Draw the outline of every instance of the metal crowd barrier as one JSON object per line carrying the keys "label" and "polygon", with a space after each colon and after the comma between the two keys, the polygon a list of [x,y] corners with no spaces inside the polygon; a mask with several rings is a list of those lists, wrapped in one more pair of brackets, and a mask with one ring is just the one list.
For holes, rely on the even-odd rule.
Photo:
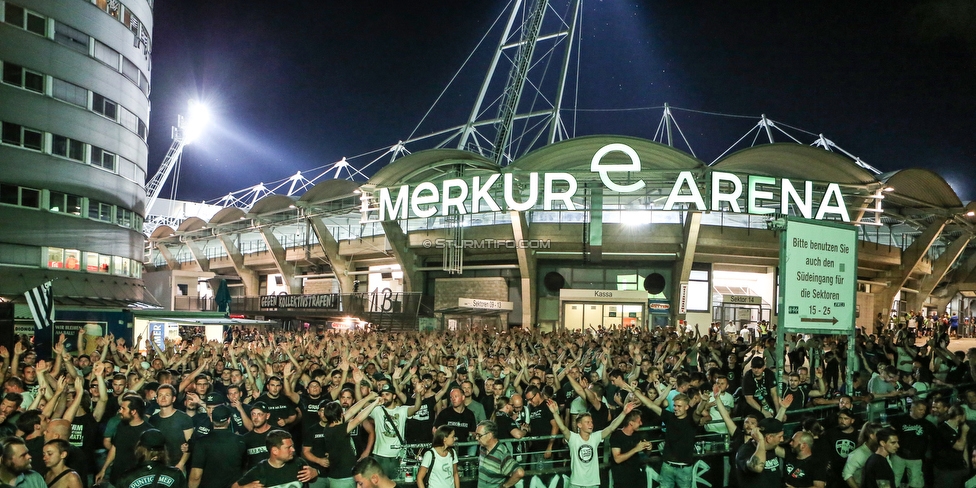
{"label": "metal crowd barrier", "polygon": [[[525,470],[527,480],[532,475],[547,476],[569,474],[570,468],[567,446],[561,434],[554,436],[538,436],[499,440],[500,443],[511,444],[521,467]],[[731,439],[727,433],[704,432],[696,436],[695,448],[697,459],[734,456],[730,449]],[[401,470],[395,481],[399,484],[411,485],[415,483],[421,455],[425,450],[431,447],[431,443],[401,445]],[[459,474],[463,485],[477,482],[479,464],[476,441],[455,443],[455,450],[458,454]],[[823,405],[789,411],[784,426],[784,431],[788,436],[800,429],[802,420],[812,417],[821,421],[837,411],[837,405]],[[530,461],[531,456],[543,451],[528,451],[528,446],[535,441],[547,441],[555,438],[551,458],[543,469],[537,469]],[[883,418],[868,418],[871,410],[868,405],[887,401],[887,399],[875,399],[868,403],[857,403],[854,410],[865,421],[880,420],[884,425],[896,418],[908,415],[908,408],[897,411],[887,410]],[[654,443],[653,449],[644,461],[648,462],[661,455],[663,446],[662,426],[647,426],[637,430]],[[956,401],[959,392],[976,387],[976,382],[930,390],[918,395],[924,398],[948,394],[951,401]],[[600,445],[601,471],[606,471],[610,466],[609,437]],[[709,423],[725,425],[720,418]],[[742,417],[732,419],[737,423],[741,422]],[[475,455],[468,455],[473,446]]]}

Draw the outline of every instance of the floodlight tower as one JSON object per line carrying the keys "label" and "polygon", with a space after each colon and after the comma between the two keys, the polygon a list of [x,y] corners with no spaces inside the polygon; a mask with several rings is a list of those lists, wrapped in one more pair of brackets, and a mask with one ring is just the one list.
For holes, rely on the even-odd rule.
{"label": "floodlight tower", "polygon": [[[571,60],[581,6],[580,0],[515,0],[508,20],[472,110],[458,140],[458,148],[471,150],[492,158],[502,167],[533,149],[571,136],[560,116],[560,112]],[[503,70],[508,67],[507,78]],[[494,134],[487,133],[493,128]]]}
{"label": "floodlight tower", "polygon": [[173,141],[170,148],[155,175],[150,179],[146,185],[147,200],[146,205],[146,219],[144,227],[144,233],[151,232],[153,226],[148,217],[152,214],[153,207],[174,167],[179,164],[184,148],[198,138],[209,121],[209,112],[206,106],[199,102],[191,100],[189,104],[188,118],[178,115],[177,125],[172,128],[172,137]]}

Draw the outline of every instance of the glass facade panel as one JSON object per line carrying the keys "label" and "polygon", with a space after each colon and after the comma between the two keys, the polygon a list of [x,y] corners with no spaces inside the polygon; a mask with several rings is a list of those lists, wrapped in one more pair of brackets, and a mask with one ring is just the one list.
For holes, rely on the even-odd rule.
{"label": "glass facade panel", "polygon": [[123,57],[122,64],[122,74],[138,85],[139,75],[139,70],[133,62],[128,59]]}
{"label": "glass facade panel", "polygon": [[53,78],[52,89],[52,96],[57,99],[83,107],[87,108],[88,100],[88,90],[81,87],[57,78]]}
{"label": "glass facade panel", "polygon": [[78,30],[59,22],[55,23],[55,41],[80,53],[87,55],[89,54],[89,36]]}
{"label": "glass facade panel", "polygon": [[94,48],[94,57],[100,61],[108,65],[114,69],[119,70],[119,53],[113,49],[95,39]]}

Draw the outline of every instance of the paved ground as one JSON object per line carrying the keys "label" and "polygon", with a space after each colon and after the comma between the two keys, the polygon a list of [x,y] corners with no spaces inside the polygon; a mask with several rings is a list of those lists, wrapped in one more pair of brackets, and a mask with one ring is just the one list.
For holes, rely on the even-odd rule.
{"label": "paved ground", "polygon": [[961,339],[952,339],[949,344],[949,350],[954,351],[966,351],[971,348],[976,347],[976,338],[963,338]]}

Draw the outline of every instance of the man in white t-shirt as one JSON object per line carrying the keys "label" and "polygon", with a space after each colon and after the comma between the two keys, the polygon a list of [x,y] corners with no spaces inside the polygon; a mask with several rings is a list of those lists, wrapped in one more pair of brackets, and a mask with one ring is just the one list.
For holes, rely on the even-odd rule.
{"label": "man in white t-shirt", "polygon": [[422,395],[417,395],[416,403],[410,407],[400,405],[394,387],[388,383],[382,386],[380,390],[380,396],[383,402],[381,407],[373,409],[368,416],[374,420],[375,426],[375,442],[371,456],[381,465],[386,476],[391,479],[396,479],[399,468],[400,448],[404,434],[407,418],[415,414],[420,408]]}
{"label": "man in white t-shirt", "polygon": [[728,384],[728,379],[723,376],[718,376],[715,381],[715,385],[721,393],[717,399],[712,394],[707,402],[700,402],[703,404],[700,408],[700,413],[704,413],[704,409],[708,407],[708,415],[711,420],[705,426],[705,430],[709,432],[720,433],[728,433],[728,429],[722,419],[721,415],[716,406],[716,402],[719,401],[724,405],[727,411],[731,412],[734,406],[734,397],[727,392]]}
{"label": "man in white t-shirt", "polygon": [[594,425],[592,417],[589,413],[581,413],[576,418],[576,422],[579,433],[571,432],[562,421],[559,415],[558,406],[551,398],[546,404],[569,446],[569,452],[571,459],[571,465],[570,484],[572,488],[591,487],[597,487],[601,485],[599,466],[598,448],[604,438],[608,436],[621,425],[626,416],[637,406],[636,402],[627,403],[620,414],[603,430],[594,432]]}

